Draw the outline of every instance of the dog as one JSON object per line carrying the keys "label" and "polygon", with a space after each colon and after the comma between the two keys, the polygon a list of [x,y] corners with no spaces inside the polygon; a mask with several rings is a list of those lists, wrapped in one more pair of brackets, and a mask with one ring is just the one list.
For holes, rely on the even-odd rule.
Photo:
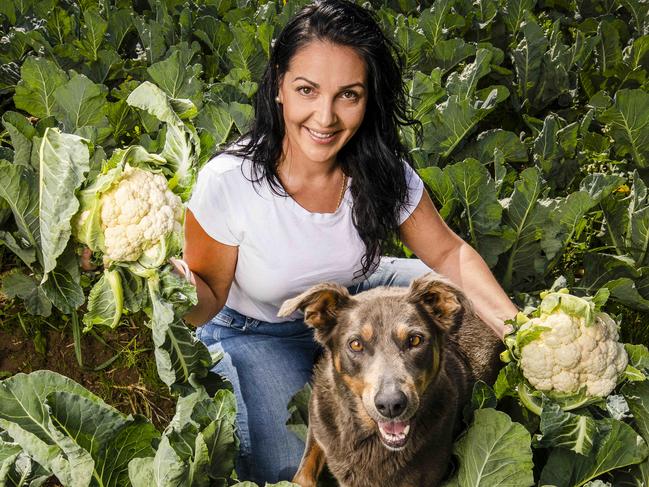
{"label": "dog", "polygon": [[469,301],[462,292],[434,272],[413,281],[410,287],[380,287],[351,296],[345,287],[328,283],[320,284],[283,303],[278,316],[287,316],[299,309],[303,311],[305,323],[314,329],[314,337],[325,349],[314,370],[312,394],[309,405],[309,424],[304,454],[293,482],[305,487],[314,487],[325,462],[341,487],[433,487],[442,481],[450,465],[453,442],[460,430],[463,406],[470,400],[473,386],[477,379],[493,383],[499,368],[499,355],[503,348],[502,343],[474,311]]}

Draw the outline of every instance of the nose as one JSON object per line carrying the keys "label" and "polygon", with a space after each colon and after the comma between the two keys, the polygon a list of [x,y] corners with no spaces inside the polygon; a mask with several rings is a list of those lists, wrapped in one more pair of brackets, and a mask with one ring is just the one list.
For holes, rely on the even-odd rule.
{"label": "nose", "polygon": [[401,391],[397,389],[392,389],[390,390],[383,390],[376,394],[375,399],[374,398],[375,405],[379,413],[386,417],[391,418],[399,416],[406,408],[408,401],[406,395]]}
{"label": "nose", "polygon": [[332,126],[336,122],[337,118],[334,107],[334,100],[324,96],[323,95],[317,108],[317,112],[315,115],[316,120],[320,126],[320,127],[324,128]]}

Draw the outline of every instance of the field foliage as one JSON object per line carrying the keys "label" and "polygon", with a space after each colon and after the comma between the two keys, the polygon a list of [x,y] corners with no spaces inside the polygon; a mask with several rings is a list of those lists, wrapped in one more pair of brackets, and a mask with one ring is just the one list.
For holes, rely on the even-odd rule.
{"label": "field foliage", "polygon": [[[93,220],[79,221],[79,209],[92,206],[95,193],[103,191],[127,164],[164,174],[170,187],[185,202],[191,193],[197,172],[214,153],[246,132],[253,113],[252,99],[275,36],[305,1],[268,2],[233,0],[18,0],[0,3],[0,256],[3,311],[57,320],[71,328],[80,365],[82,333],[108,333],[129,318],[150,328],[158,377],[179,398],[175,419],[160,433],[145,417],[125,416],[79,385],[50,372],[15,375],[0,382],[0,485],[40,485],[54,474],[63,485],[227,485],[236,447],[232,393],[224,389],[211,398],[202,385],[214,358],[180,318],[195,300],[195,292],[164,263],[179,252],[181,241],[174,237],[134,263],[104,262],[94,245]],[[646,0],[440,0],[367,2],[388,34],[402,47],[412,115],[422,123],[401,130],[419,172],[447,223],[481,253],[502,285],[520,306],[538,304],[538,292],[560,284],[576,294],[594,295],[603,287],[610,296],[606,309],[622,321],[622,335],[649,344],[649,3]],[[608,468],[574,474],[564,484],[547,473],[541,481],[558,485],[577,485],[646,458],[646,408],[641,404],[647,394],[641,381],[632,408],[640,430],[609,425],[607,438],[624,437],[644,446]],[[625,485],[639,485],[649,477],[646,461],[630,473],[625,471]],[[99,269],[81,270],[78,259],[85,245],[95,250],[92,259]],[[509,422],[491,412],[475,414],[479,427]],[[558,454],[549,458],[562,473],[576,462]],[[489,407],[495,405],[494,391],[478,390]],[[467,454],[470,434],[458,446],[459,456]],[[568,421],[560,412],[546,418],[547,421]],[[595,449],[593,455],[607,456],[608,448]],[[640,358],[636,363],[639,373],[648,367]],[[624,429],[618,437],[610,433],[612,427]]]}

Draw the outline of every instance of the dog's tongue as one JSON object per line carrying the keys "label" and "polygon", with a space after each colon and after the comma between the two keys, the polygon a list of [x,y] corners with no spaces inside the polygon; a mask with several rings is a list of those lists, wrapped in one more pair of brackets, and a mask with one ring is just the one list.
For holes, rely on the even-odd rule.
{"label": "dog's tongue", "polygon": [[408,424],[407,422],[381,422],[380,425],[383,431],[389,434],[396,435],[400,435],[404,433],[405,429]]}

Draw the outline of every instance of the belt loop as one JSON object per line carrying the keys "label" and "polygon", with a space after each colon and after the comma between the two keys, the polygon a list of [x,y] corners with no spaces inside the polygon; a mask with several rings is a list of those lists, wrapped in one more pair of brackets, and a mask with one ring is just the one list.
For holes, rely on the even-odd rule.
{"label": "belt loop", "polygon": [[245,325],[244,329],[255,328],[256,328],[260,321],[261,320],[250,318],[251,317],[246,317],[245,321]]}

